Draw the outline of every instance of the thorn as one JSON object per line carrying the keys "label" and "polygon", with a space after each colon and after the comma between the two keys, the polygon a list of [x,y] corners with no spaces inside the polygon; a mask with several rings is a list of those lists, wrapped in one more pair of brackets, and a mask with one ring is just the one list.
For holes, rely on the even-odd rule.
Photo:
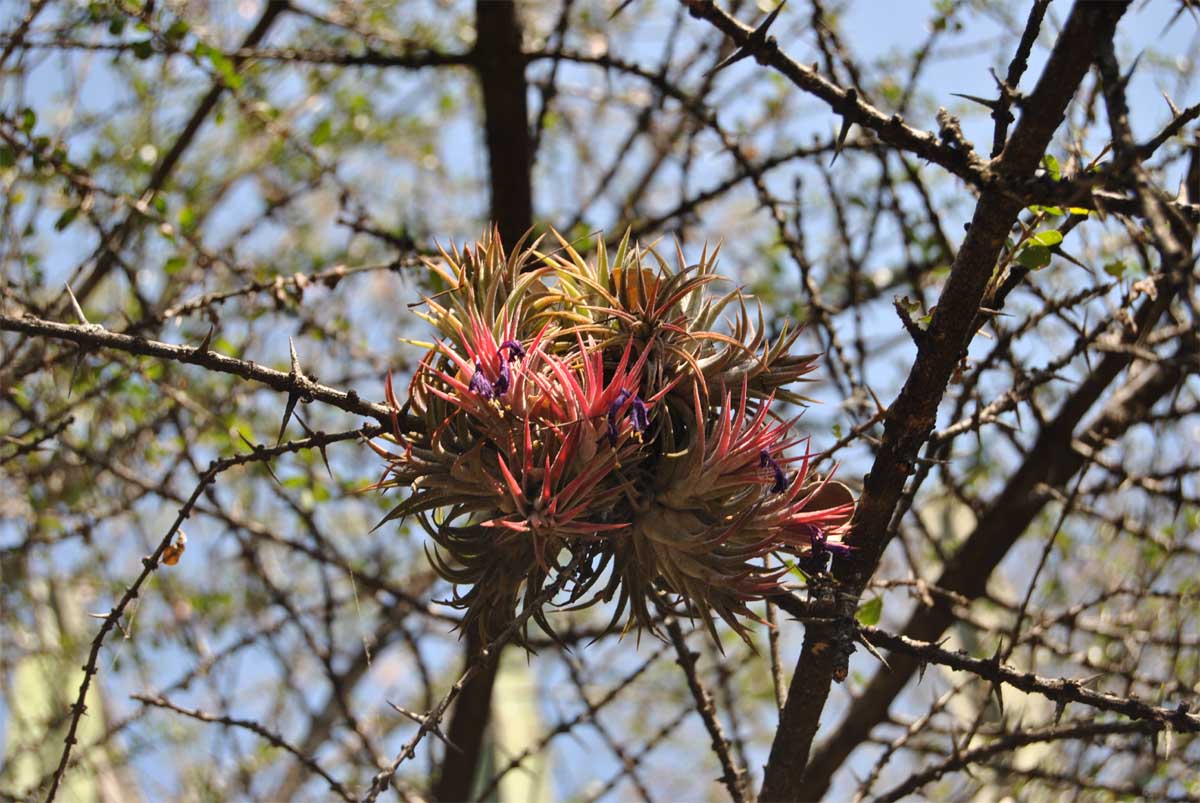
{"label": "thorn", "polygon": [[1051,252],[1074,265],[1090,272],[1090,268],[1079,260],[1061,248],[1061,246],[1055,246],[1051,248]]}
{"label": "thorn", "polygon": [[850,88],[845,91],[843,118],[841,126],[835,142],[835,148],[833,157],[830,163],[831,168],[836,161],[841,152],[853,122],[848,115],[849,107],[857,108],[857,93],[854,88]]}
{"label": "thorn", "polygon": [[1118,83],[1118,89],[1122,92],[1126,91],[1133,75],[1140,63],[1145,51],[1141,51],[1135,58],[1129,69],[1124,76],[1121,76]]}
{"label": "thorn", "polygon": [[858,631],[856,635],[858,641],[863,644],[867,651],[883,665],[889,672],[892,671],[888,663],[878,651],[865,637],[861,631]]}
{"label": "thorn", "polygon": [[[261,451],[262,447],[251,442],[239,429],[237,433],[243,442],[250,448],[252,452],[257,452]],[[262,460],[261,463],[275,482],[282,487],[282,484],[267,460]]]}
{"label": "thorn", "polygon": [[928,661],[920,661],[918,665],[918,683],[921,683],[928,665]]}
{"label": "thorn", "polygon": [[882,405],[877,395],[872,388],[866,387],[867,392],[871,397],[877,409],[876,417],[881,420],[887,415],[887,408]]}
{"label": "thorn", "polygon": [[90,325],[90,322],[85,315],[69,284],[65,285],[74,312],[82,325]]}
{"label": "thorn", "polygon": [[953,96],[959,97],[976,103],[994,111],[1000,110],[1002,104],[1000,100],[992,100],[972,95],[960,93],[949,93]]}
{"label": "thorn", "polygon": [[284,413],[280,429],[277,438],[276,447],[281,444],[287,425],[300,398],[301,394],[295,391],[289,391]]}
{"label": "thorn", "polygon": [[1194,21],[1200,24],[1200,19],[1197,18],[1197,14],[1193,0],[1179,0],[1179,8],[1171,18],[1164,26],[1162,33],[1166,33],[1176,22],[1185,10],[1191,15]]}
{"label": "thorn", "polygon": [[997,74],[994,68],[988,68],[1001,96],[996,101],[997,107],[992,109],[992,119],[1003,119],[1010,123],[1016,120],[1010,109],[1014,104],[1020,106],[1024,99],[1021,93],[1011,86]]}
{"label": "thorn", "polygon": [[[288,423],[297,404],[301,397],[301,393],[295,390],[289,391],[281,426],[277,439],[276,447],[281,444]],[[302,382],[305,378],[299,363],[299,359],[292,338],[289,337],[290,356],[291,362],[290,375],[294,381]]]}
{"label": "thorn", "polygon": [[[326,449],[326,444],[322,442],[317,445],[318,450],[325,466],[330,479],[334,480],[328,459]],[[319,439],[319,433],[314,432],[298,413],[296,416],[307,436],[314,439]]]}
{"label": "thorn", "polygon": [[290,360],[290,373],[291,373],[298,378],[303,378],[304,375],[300,366],[297,352],[295,348],[293,339],[289,336]]}
{"label": "thorn", "polygon": [[[749,36],[741,46],[731,54],[720,62],[707,73],[706,78],[711,76],[730,65],[755,54],[767,42],[767,31],[786,4],[786,0],[782,1]],[[627,0],[627,4],[633,0]]]}
{"label": "thorn", "polygon": [[[429,717],[408,710],[388,701],[388,705],[397,712],[424,727]],[[449,747],[460,753],[464,753],[462,749],[449,740],[441,730],[439,726],[435,725],[428,730],[442,741]]]}
{"label": "thorn", "polygon": [[204,354],[208,353],[211,342],[216,329],[215,324],[210,326],[208,333],[204,337],[195,351],[199,354]]}
{"label": "thorn", "polygon": [[1179,117],[1182,113],[1165,90],[1162,90],[1162,95],[1168,106],[1171,112],[1173,117]]}

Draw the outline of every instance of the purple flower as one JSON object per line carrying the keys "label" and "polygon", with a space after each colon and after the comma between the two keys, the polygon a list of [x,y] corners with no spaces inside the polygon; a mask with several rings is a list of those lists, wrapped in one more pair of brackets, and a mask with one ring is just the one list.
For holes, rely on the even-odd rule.
{"label": "purple flower", "polygon": [[493,398],[498,397],[506,393],[509,389],[511,385],[511,376],[508,361],[501,360],[499,374],[494,386]]}
{"label": "purple flower", "polygon": [[618,433],[617,422],[620,409],[630,397],[632,395],[630,391],[626,389],[622,389],[610,405],[607,414],[607,436],[611,446],[615,448],[617,443]]}
{"label": "purple flower", "polygon": [[622,389],[610,405],[607,415],[607,425],[606,434],[611,445],[615,448],[619,434],[618,425],[621,408],[628,402],[630,402],[626,415],[630,418],[632,430],[640,436],[648,427],[648,408],[644,401],[627,389]]}
{"label": "purple flower", "polygon": [[648,427],[648,409],[644,401],[639,397],[634,397],[628,413],[630,418],[633,431],[639,434],[644,433]]}
{"label": "purple flower", "polygon": [[508,350],[507,361],[518,360],[524,358],[526,354],[526,350],[518,341],[510,339],[503,342],[498,348],[498,352],[502,353],[506,348]]}
{"label": "purple flower", "polygon": [[497,395],[491,383],[484,374],[482,364],[476,359],[474,373],[469,383],[469,389],[480,396],[487,399],[493,399]]}
{"label": "purple flower", "polygon": [[830,542],[824,528],[814,524],[805,524],[801,526],[809,537],[811,548],[810,553],[799,561],[801,566],[811,573],[818,574],[826,574],[830,572],[834,558],[846,556],[850,551],[850,545],[839,542]]}
{"label": "purple flower", "polygon": [[781,493],[787,490],[788,482],[786,474],[782,468],[770,455],[769,450],[763,449],[758,456],[760,457],[759,464],[760,468],[770,468],[774,476],[774,482],[771,489],[773,493]]}

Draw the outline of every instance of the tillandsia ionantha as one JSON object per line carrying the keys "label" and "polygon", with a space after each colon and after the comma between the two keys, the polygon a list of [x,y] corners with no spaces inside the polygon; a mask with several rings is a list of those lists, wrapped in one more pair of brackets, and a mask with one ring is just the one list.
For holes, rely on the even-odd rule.
{"label": "tillandsia ionantha", "polygon": [[807,401],[790,387],[814,368],[816,355],[791,355],[800,330],[787,328],[769,343],[760,306],[752,315],[743,291],[714,292],[718,247],[689,266],[678,248],[674,267],[653,249],[630,246],[628,234],[610,258],[601,239],[590,262],[558,234],[554,249],[519,245],[506,254],[495,232],[473,247],[453,248],[427,264],[434,282],[446,288],[425,298],[420,315],[437,333],[414,372],[406,400],[398,401],[388,376],[387,400],[395,414],[391,448],[372,444],[388,464],[375,489],[406,488],[411,492],[382,521],[413,517],[433,539],[430,561],[455,588],[452,603],[465,610],[464,627],[476,627],[486,641],[514,621],[518,609],[532,605],[530,617],[553,635],[541,593],[569,565],[577,567],[552,604],[577,607],[615,599],[613,621],[652,627],[661,607],[700,618],[716,638],[715,615],[747,639],[748,604],[780,590],[790,556],[818,565],[851,548],[843,540],[854,505],[848,489],[809,472],[810,442],[772,407]]}

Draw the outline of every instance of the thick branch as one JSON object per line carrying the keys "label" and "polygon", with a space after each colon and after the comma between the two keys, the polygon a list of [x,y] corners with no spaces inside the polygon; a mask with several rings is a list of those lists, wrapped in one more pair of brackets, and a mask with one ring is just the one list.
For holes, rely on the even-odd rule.
{"label": "thick branch", "polygon": [[[874,572],[888,541],[888,525],[919,451],[934,426],[936,412],[949,381],[965,349],[982,298],[1005,239],[1022,205],[994,190],[984,190],[909,377],[886,416],[883,437],[870,473],[864,479],[864,488],[849,539],[856,552],[837,571],[843,590],[840,622],[809,626],[768,763],[761,798],[772,800],[796,800],[806,793],[801,781],[832,680],[845,678],[848,653],[844,629],[850,624],[859,595]],[[1052,135],[1062,121],[1067,106],[1089,67],[1091,54],[1113,35],[1126,3],[1080,4],[1075,5],[1019,124],[995,168],[1010,178],[1032,175]]]}
{"label": "thick branch", "polygon": [[[526,63],[522,50],[522,30],[517,8],[511,0],[476,0],[477,42],[473,53],[482,91],[491,188],[491,217],[499,231],[501,242],[511,249],[532,226],[532,144],[528,121]],[[448,738],[461,749],[446,752],[433,795],[437,801],[467,800],[477,772],[483,743],[483,734],[490,717],[492,693],[499,664],[499,654],[481,660],[479,654],[483,644],[471,633],[464,643],[464,662],[479,669],[461,691],[448,730]]]}
{"label": "thick branch", "polygon": [[527,98],[528,84],[525,75],[525,58],[522,52],[522,30],[516,6],[511,0],[476,0],[477,39],[474,54],[483,96],[486,140],[491,184],[491,217],[499,229],[502,243],[511,248],[533,224],[531,177],[532,146],[528,120]]}
{"label": "thick branch", "polygon": [[[971,601],[983,595],[989,577],[1052,497],[1052,490],[1062,490],[1086,461],[1083,451],[1071,448],[1073,440],[1092,450],[1123,436],[1129,428],[1145,417],[1157,402],[1174,391],[1187,375],[1175,361],[1159,363],[1138,375],[1112,397],[1087,429],[1075,438],[1075,428],[1098,398],[1133,358],[1127,353],[1109,353],[1061,407],[1055,419],[1046,425],[1020,467],[980,518],[976,526],[933,585]],[[905,653],[889,657],[890,670],[877,673],[865,691],[852,703],[840,728],[813,760],[806,776],[809,790],[820,796],[828,789],[834,772],[887,714],[889,707],[920,666]],[[950,596],[938,595],[932,608],[918,608],[903,630],[905,637],[934,642],[956,621]],[[1152,326],[1162,308],[1156,303],[1147,304],[1138,315],[1140,327]]]}

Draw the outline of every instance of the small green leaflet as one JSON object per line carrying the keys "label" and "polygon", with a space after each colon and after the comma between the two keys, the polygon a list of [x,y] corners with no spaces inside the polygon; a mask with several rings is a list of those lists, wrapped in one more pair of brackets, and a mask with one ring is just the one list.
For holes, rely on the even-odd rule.
{"label": "small green leaflet", "polygon": [[856,619],[862,624],[866,626],[873,626],[877,625],[881,618],[882,608],[882,597],[876,596],[859,607],[856,613]]}

